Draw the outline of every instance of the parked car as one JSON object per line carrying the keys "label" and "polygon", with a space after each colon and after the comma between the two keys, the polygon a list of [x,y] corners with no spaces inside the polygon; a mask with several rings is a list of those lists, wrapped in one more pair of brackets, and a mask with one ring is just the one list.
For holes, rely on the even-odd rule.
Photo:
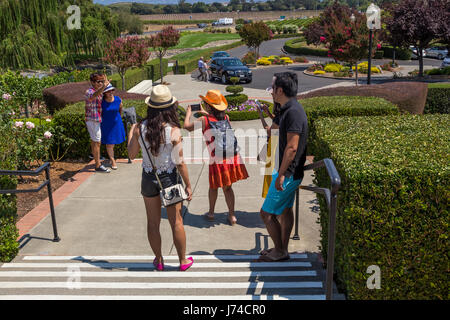
{"label": "parked car", "polygon": [[228,52],[224,51],[216,51],[218,52],[213,52],[212,57],[211,55],[212,60],[213,58],[224,57],[230,57],[230,54]]}
{"label": "parked car", "polygon": [[238,77],[242,81],[248,83],[252,81],[252,71],[245,65],[244,65],[240,59],[233,57],[218,57],[212,59],[209,66],[211,73],[211,80],[219,79],[224,85],[230,81],[230,77]]}
{"label": "parked car", "polygon": [[[416,47],[412,46],[411,46],[408,48],[412,51],[411,58],[411,59],[416,60],[414,59],[418,59],[417,51]],[[425,50],[422,50],[422,56],[425,57]]]}
{"label": "parked car", "polygon": [[198,23],[197,26],[199,28],[204,28],[208,26],[206,23]]}
{"label": "parked car", "polygon": [[441,60],[445,58],[443,57],[446,57],[448,53],[448,51],[446,47],[442,47],[437,46],[426,49],[425,48],[425,53],[426,57],[430,57],[439,59]]}
{"label": "parked car", "polygon": [[449,67],[450,65],[450,55],[447,55],[444,59],[441,66],[442,68],[447,67]]}

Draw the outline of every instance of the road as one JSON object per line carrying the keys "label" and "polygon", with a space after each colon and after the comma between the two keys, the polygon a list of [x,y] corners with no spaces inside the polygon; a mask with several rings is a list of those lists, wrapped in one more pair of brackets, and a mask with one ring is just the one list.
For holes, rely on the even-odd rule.
{"label": "road", "polygon": [[[297,73],[299,81],[299,92],[303,92],[348,80],[341,80],[321,78],[309,76],[302,72],[308,67],[304,65],[291,65],[293,66],[266,67],[268,68],[255,69],[253,72],[253,79],[252,83],[242,85],[247,88],[260,89],[265,89],[271,85],[273,74],[278,72],[291,71]],[[277,39],[265,42],[261,45],[259,50],[260,56],[280,55],[284,53],[281,50],[285,42],[294,38],[285,38],[283,39]],[[241,58],[250,50],[245,45],[228,51],[233,56]],[[424,65],[427,66],[439,67],[443,61],[436,59],[424,58]],[[419,69],[419,64],[417,60],[398,60],[399,65],[412,66],[416,65]],[[310,61],[318,61],[323,63],[334,60],[329,58],[313,56],[305,56]],[[373,65],[382,65],[392,60],[390,59],[373,59],[372,61]],[[376,83],[384,82],[387,80],[377,80],[373,78],[371,82]],[[297,55],[289,54],[289,56],[295,56]],[[365,79],[360,82],[364,83]]]}

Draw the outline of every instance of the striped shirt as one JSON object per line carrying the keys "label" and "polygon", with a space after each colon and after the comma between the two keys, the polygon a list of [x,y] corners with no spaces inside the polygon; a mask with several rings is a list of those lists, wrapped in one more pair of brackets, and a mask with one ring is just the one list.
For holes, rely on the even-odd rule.
{"label": "striped shirt", "polygon": [[87,100],[92,98],[95,92],[96,92],[94,88],[91,87],[86,91],[85,96],[85,112],[86,118],[85,116],[86,121],[90,120],[92,121],[101,122],[102,107],[102,95],[97,96],[95,100],[91,101]]}

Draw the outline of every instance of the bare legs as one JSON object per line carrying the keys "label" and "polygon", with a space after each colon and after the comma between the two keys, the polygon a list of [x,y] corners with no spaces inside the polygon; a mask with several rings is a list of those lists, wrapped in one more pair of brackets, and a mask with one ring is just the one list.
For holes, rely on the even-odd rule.
{"label": "bare legs", "polygon": [[288,246],[291,232],[293,227],[294,219],[293,212],[292,208],[286,208],[283,213],[279,216],[273,215],[261,210],[261,217],[265,224],[269,234],[271,238],[274,243],[275,247],[274,249],[268,251],[267,256],[271,259],[276,260],[284,257],[288,255]]}
{"label": "bare legs", "polygon": [[[149,243],[156,257],[157,263],[163,263],[161,244],[160,226],[161,216],[161,201],[158,195],[155,197],[144,197],[144,201],[147,214],[147,234]],[[186,264],[191,262],[187,260],[185,256],[186,246],[186,237],[183,224],[183,220],[181,215],[182,203],[177,204],[167,208],[168,219],[172,230],[174,244],[178,254],[180,264]]]}
{"label": "bare legs", "polygon": [[91,140],[91,149],[92,155],[94,159],[95,163],[95,168],[99,168],[101,164],[100,161],[100,148],[101,142],[96,142]]}
{"label": "bare legs", "polygon": [[[233,224],[237,222],[234,211],[235,209],[235,199],[234,192],[231,185],[230,186],[226,186],[222,187],[225,198],[229,213],[228,218],[228,219],[232,225]],[[209,191],[209,211],[208,216],[213,218],[214,214],[215,206],[217,200],[218,194],[218,189],[214,189],[210,188]]]}
{"label": "bare legs", "polygon": [[117,166],[116,163],[114,156],[114,145],[112,144],[107,144],[106,146],[106,150],[111,162],[111,165],[114,169]]}

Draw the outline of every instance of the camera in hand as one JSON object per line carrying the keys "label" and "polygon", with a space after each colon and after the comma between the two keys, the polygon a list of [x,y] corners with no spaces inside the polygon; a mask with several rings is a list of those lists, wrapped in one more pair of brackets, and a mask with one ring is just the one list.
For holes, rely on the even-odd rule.
{"label": "camera in hand", "polygon": [[194,111],[200,111],[201,109],[200,104],[194,104],[192,105],[191,106],[191,110]]}

